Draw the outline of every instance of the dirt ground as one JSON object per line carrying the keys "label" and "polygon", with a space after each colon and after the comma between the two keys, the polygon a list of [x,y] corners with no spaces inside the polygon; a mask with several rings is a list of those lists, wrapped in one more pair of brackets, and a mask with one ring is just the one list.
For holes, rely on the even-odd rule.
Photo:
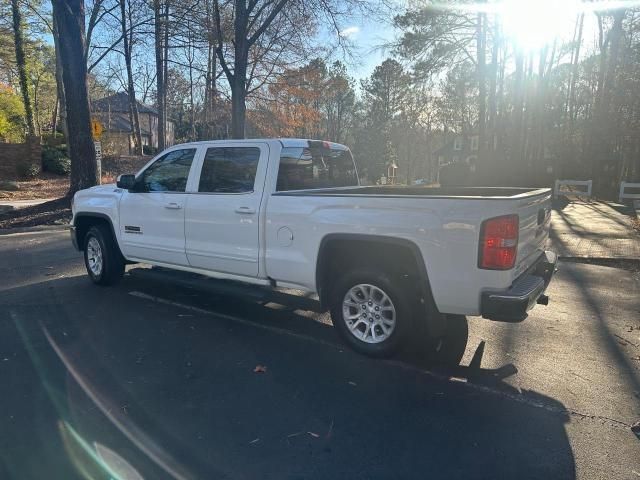
{"label": "dirt ground", "polygon": [[[17,182],[19,186],[19,190],[15,191],[6,191],[0,190],[0,200],[25,200],[51,198],[60,198],[66,195],[69,188],[69,180],[68,176],[62,176],[46,172],[41,172],[36,179],[29,180],[9,179]],[[103,167],[102,184],[115,182],[118,175],[125,173],[136,173],[151,157],[128,157],[112,158],[106,157],[103,161]]]}
{"label": "dirt ground", "polygon": [[59,198],[65,195],[69,188],[69,181],[68,177],[43,172],[37,178],[30,180],[16,180],[20,190],[14,191],[8,191],[0,190],[0,201],[5,200],[26,200],[48,198]]}
{"label": "dirt ground", "polygon": [[[52,174],[48,172],[42,172],[37,178],[30,180],[15,180],[20,188],[15,191],[6,191],[0,190],[0,201],[26,200],[51,198],[55,200],[39,205],[14,210],[0,215],[0,229],[20,227],[27,227],[41,225],[51,225],[68,223],[71,217],[70,204],[70,198],[65,198],[69,189],[69,177]],[[125,173],[136,173],[151,157],[130,157],[110,158],[103,158],[103,174],[101,180],[101,184],[114,183],[118,175]]]}
{"label": "dirt ground", "polygon": [[51,201],[34,206],[16,209],[0,215],[0,229],[29,227],[47,225],[53,225],[68,224],[71,219],[70,197],[63,197]]}

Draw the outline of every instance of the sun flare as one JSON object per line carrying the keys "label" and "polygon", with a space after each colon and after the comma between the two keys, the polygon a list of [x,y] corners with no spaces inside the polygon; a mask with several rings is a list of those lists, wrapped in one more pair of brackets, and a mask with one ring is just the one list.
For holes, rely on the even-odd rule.
{"label": "sun flare", "polygon": [[534,50],[539,49],[559,38],[571,33],[577,15],[581,10],[581,2],[573,0],[507,0],[496,5],[496,11],[500,15],[505,34],[524,50]]}

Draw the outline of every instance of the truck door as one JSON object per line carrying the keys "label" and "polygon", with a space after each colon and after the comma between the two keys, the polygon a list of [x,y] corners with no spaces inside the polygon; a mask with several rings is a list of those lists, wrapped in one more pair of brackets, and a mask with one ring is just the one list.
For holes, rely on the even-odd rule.
{"label": "truck door", "polygon": [[192,148],[175,148],[163,154],[138,175],[135,188],[124,193],[120,201],[119,210],[121,247],[125,257],[145,261],[187,266],[188,262],[185,253],[185,238],[184,225],[187,184],[192,164],[196,156],[197,148]]}
{"label": "truck door", "polygon": [[259,276],[260,214],[264,184],[269,154],[268,144],[257,142],[226,142],[222,147],[212,144],[206,148],[203,158],[197,168],[196,192],[188,196],[185,215],[186,255],[191,266],[220,272],[246,276]]}

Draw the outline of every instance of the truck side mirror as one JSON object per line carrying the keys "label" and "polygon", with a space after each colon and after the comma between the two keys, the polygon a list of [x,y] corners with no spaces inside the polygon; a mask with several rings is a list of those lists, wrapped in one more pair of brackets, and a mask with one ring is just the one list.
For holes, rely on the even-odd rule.
{"label": "truck side mirror", "polygon": [[132,189],[135,185],[136,181],[136,179],[135,175],[131,174],[126,174],[122,175],[117,176],[117,187],[120,188],[128,190]]}

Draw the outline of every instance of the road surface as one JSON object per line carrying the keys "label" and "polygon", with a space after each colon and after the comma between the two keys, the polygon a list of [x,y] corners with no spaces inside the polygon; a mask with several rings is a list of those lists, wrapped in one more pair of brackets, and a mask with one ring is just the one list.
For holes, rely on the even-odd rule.
{"label": "road surface", "polygon": [[[481,369],[430,370],[417,359],[372,360],[353,353],[341,344],[326,315],[182,288],[129,275],[115,288],[94,287],[85,276],[80,254],[72,249],[66,232],[45,231],[0,236],[0,377],[4,381],[0,402],[0,478],[203,478],[254,479],[523,478],[640,479],[640,441],[629,428],[640,416],[640,277],[624,269],[564,263],[550,288],[551,305],[536,308],[522,324],[510,325],[471,318],[471,336],[463,364],[468,365],[481,340],[486,341]],[[266,367],[266,372],[253,372],[257,365]]]}

